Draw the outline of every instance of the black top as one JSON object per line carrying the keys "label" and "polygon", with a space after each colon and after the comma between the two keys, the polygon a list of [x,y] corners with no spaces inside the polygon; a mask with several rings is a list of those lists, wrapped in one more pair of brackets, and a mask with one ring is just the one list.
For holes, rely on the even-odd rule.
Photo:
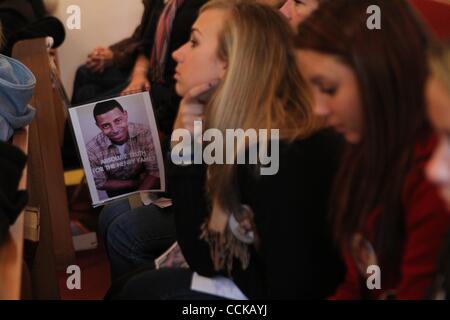
{"label": "black top", "polygon": [[[19,32],[28,31],[24,29],[30,24],[45,16],[46,14],[43,0],[0,0],[0,19],[2,26],[2,35],[4,40],[4,44],[1,49],[0,52],[8,56],[11,56],[12,48],[17,39],[15,37]],[[28,32],[38,31],[41,29],[35,30],[32,27]]]}
{"label": "black top", "polygon": [[0,246],[6,239],[10,225],[14,224],[18,216],[27,203],[28,198],[26,191],[18,191],[18,188],[22,173],[26,163],[27,158],[23,152],[14,146],[4,142],[0,141]]}
{"label": "black top", "polygon": [[22,17],[28,22],[31,22],[39,18],[42,18],[45,14],[45,7],[42,0],[0,0],[0,11],[9,10],[14,12],[18,14]]}
{"label": "black top", "polygon": [[[322,299],[332,294],[344,275],[343,265],[331,241],[330,232],[327,225],[327,205],[333,179],[339,163],[342,139],[326,129],[307,139],[296,141],[292,143],[280,142],[280,163],[278,175],[261,177],[251,165],[240,165],[238,169],[241,203],[249,205],[254,212],[257,231],[261,239],[260,248],[258,252],[251,246],[251,261],[247,270],[242,270],[239,262],[235,261],[232,273],[233,279],[247,297],[251,299]],[[207,216],[207,202],[205,198],[205,179],[206,167],[202,165],[182,166],[171,165],[169,172],[169,180],[174,206],[178,242],[192,270],[204,276],[212,276],[217,274],[213,268],[207,243],[198,239],[200,227]]]}
{"label": "black top", "polygon": [[189,40],[192,26],[197,18],[199,10],[208,0],[186,0],[177,10],[173,23],[167,53],[166,63],[164,71],[164,84],[151,83],[151,96],[154,107],[159,130],[167,136],[171,134],[174,121],[176,117],[181,99],[177,94],[175,90],[175,82],[174,78],[176,63],[172,56],[173,52],[175,51]]}
{"label": "black top", "polygon": [[138,55],[143,54],[149,57],[153,46],[156,27],[160,14],[164,6],[164,0],[143,0],[144,10],[140,24],[135,30],[132,36],[110,46],[110,48],[114,54],[114,65],[125,70],[132,70]]}

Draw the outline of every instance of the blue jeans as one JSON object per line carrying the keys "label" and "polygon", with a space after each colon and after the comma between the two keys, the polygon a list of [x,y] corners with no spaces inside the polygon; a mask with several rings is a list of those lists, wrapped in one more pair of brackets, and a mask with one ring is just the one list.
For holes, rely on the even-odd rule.
{"label": "blue jeans", "polygon": [[106,248],[108,254],[111,270],[111,277],[113,281],[121,276],[134,270],[145,264],[152,264],[155,259],[171,246],[176,240],[176,234],[173,214],[171,208],[162,209],[153,205],[146,206],[131,210],[128,200],[121,200],[105,207],[100,214],[99,223],[100,232],[104,239]]}

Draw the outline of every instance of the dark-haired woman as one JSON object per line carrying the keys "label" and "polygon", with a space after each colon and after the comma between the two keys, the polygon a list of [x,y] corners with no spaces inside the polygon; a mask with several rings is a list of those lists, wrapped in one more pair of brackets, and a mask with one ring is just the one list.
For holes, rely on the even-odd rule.
{"label": "dark-haired woman", "polygon": [[[435,45],[430,51],[430,59],[431,75],[427,83],[426,90],[428,113],[432,123],[439,137],[439,144],[434,153],[427,167],[427,177],[439,188],[440,194],[446,203],[448,208],[450,208],[450,141],[449,137],[450,127],[450,44],[445,45]],[[447,236],[447,240],[440,258],[439,264],[438,275],[430,293],[430,298],[437,299],[450,299],[450,231]]]}
{"label": "dark-haired woman", "polygon": [[[427,121],[423,89],[428,74],[427,59],[428,35],[406,1],[362,0],[334,0],[325,3],[308,19],[301,25],[297,39],[302,71],[311,85],[315,100],[315,113],[327,118],[328,123],[344,136],[348,143],[348,152],[337,178],[333,211],[334,234],[346,260],[347,276],[332,298],[338,299],[423,299],[436,274],[436,262],[450,221],[450,217],[435,188],[425,178],[424,167],[436,144],[436,139]],[[367,7],[377,5],[381,10],[381,29],[369,30],[366,26],[368,17]]]}

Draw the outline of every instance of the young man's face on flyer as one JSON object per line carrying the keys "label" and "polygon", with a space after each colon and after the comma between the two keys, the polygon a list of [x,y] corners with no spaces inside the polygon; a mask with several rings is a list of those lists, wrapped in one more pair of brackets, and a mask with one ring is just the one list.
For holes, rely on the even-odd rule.
{"label": "young man's face on flyer", "polygon": [[103,114],[96,116],[96,123],[97,125],[103,133],[105,135],[110,139],[112,143],[117,144],[122,144],[126,142],[129,138],[128,129],[128,115],[126,111],[122,112],[119,108],[115,108]]}

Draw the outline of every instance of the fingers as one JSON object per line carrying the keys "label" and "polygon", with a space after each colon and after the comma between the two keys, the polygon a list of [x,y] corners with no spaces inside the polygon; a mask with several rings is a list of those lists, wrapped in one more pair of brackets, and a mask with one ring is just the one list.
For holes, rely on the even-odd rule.
{"label": "fingers", "polygon": [[85,63],[88,68],[92,67],[96,62],[96,60],[94,58],[90,57],[89,56]]}
{"label": "fingers", "polygon": [[113,60],[114,54],[112,50],[108,48],[107,48],[103,50],[103,55],[105,59],[106,60]]}
{"label": "fingers", "polygon": [[94,55],[103,54],[101,53],[105,52],[105,50],[108,50],[106,48],[99,46],[100,47],[96,47],[93,51]]}
{"label": "fingers", "polygon": [[107,55],[109,49],[102,47],[96,47],[92,52],[88,54],[88,61],[90,60],[105,59],[105,58]]}
{"label": "fingers", "polygon": [[91,62],[86,63],[86,67],[91,71],[93,71],[99,67],[99,63],[95,61],[91,61]]}
{"label": "fingers", "polygon": [[204,104],[197,101],[193,100],[188,101],[183,99],[180,105],[179,113],[177,117],[178,121],[178,126],[186,129],[190,131],[190,132],[194,132],[194,127],[195,121],[199,121],[204,122]]}
{"label": "fingers", "polygon": [[101,59],[94,59],[96,60],[91,60],[86,63],[87,68],[92,72],[96,73],[101,72],[103,72],[104,68],[104,61]]}
{"label": "fingers", "polygon": [[147,80],[145,81],[139,81],[130,83],[130,85],[121,92],[121,94],[122,96],[144,91],[150,91],[151,87],[151,85],[149,81]]}
{"label": "fingers", "polygon": [[88,54],[88,59],[97,57],[100,48],[98,47],[97,47]]}
{"label": "fingers", "polygon": [[103,63],[101,63],[97,64],[97,65],[93,67],[92,71],[95,72],[102,72],[104,68],[103,65]]}
{"label": "fingers", "polygon": [[130,86],[126,88],[119,94],[122,96],[129,95],[138,91],[139,90],[134,89],[134,87],[130,87]]}
{"label": "fingers", "polygon": [[185,97],[184,97],[186,101],[198,101],[201,103],[205,103],[209,98],[213,88],[218,84],[218,80],[214,80],[210,82],[202,84],[193,88],[187,93]]}
{"label": "fingers", "polygon": [[192,133],[194,132],[194,127],[195,121],[204,121],[204,108],[206,103],[209,99],[214,89],[220,81],[218,80],[214,80],[210,82],[202,84],[193,88],[185,95],[181,101],[179,110],[175,124],[174,129],[181,128],[181,127],[188,130]]}
{"label": "fingers", "polygon": [[149,81],[145,81],[142,87],[143,90],[146,91],[150,91],[151,87],[150,83]]}

